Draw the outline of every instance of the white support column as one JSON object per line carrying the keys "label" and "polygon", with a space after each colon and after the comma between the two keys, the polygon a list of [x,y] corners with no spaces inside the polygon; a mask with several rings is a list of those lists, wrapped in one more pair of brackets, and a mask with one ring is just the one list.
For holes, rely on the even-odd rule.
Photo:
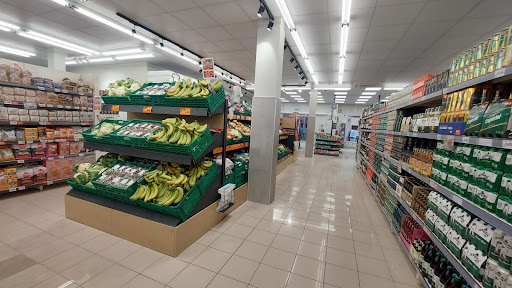
{"label": "white support column", "polygon": [[305,156],[308,157],[313,157],[315,133],[316,118],[317,98],[317,90],[313,88],[310,91],[309,108],[309,112],[307,126],[306,144],[305,151]]}
{"label": "white support column", "polygon": [[47,54],[48,68],[56,70],[65,71],[66,71],[66,67],[65,63],[66,53],[62,50],[58,48],[55,48],[51,47],[47,49]]}
{"label": "white support column", "polygon": [[255,76],[255,86],[253,102],[251,129],[248,200],[265,204],[269,204],[273,202],[275,194],[278,143],[279,139],[280,109],[281,103],[280,99],[282,79],[282,70],[284,49],[285,25],[281,17],[275,17],[272,31],[267,31],[268,20],[259,20],[258,25]]}

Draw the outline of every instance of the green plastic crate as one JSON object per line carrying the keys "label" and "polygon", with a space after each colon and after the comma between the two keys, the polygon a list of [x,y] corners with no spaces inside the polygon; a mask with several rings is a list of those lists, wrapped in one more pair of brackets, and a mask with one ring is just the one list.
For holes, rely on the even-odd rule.
{"label": "green plastic crate", "polygon": [[144,208],[154,211],[173,216],[180,218],[183,221],[185,221],[198,203],[202,196],[201,192],[198,185],[194,185],[185,195],[182,200],[175,206],[164,206],[160,205],[150,202],[145,202],[141,200],[137,200],[136,204]]}
{"label": "green plastic crate", "polygon": [[236,160],[231,161],[234,163],[234,168],[233,170],[236,175],[237,175],[246,171],[246,163],[244,161]]}
{"label": "green plastic crate", "polygon": [[171,97],[165,96],[165,102],[159,105],[160,106],[183,107],[206,108],[211,112],[213,112],[225,101],[226,97],[225,92],[222,86],[220,89],[203,98],[176,97]]}
{"label": "green plastic crate", "polygon": [[82,131],[82,135],[86,141],[91,142],[110,144],[112,143],[110,139],[112,134],[115,133],[116,130],[110,134],[103,136],[90,134],[92,130],[100,127],[102,123],[113,123],[124,126],[123,125],[129,121],[121,120],[106,119],[101,122],[95,125],[83,132]]}
{"label": "green plastic crate", "polygon": [[180,145],[169,143],[162,143],[154,141],[148,141],[148,149],[150,150],[167,153],[173,154],[184,155],[190,155],[195,160],[210,146],[213,140],[209,127],[203,132],[201,133],[198,138],[193,141],[188,145]]}
{"label": "green plastic crate", "polygon": [[[250,140],[250,135],[246,135],[239,130],[235,128],[228,123],[228,124],[232,130],[233,129],[239,132],[242,136],[242,138],[240,139],[230,139],[234,141],[233,142],[232,144],[247,142],[251,141]],[[251,128],[251,126],[244,123],[238,122],[245,126]]]}
{"label": "green plastic crate", "polygon": [[[96,180],[100,178],[103,172],[94,177],[91,181],[94,186],[103,193],[108,194],[108,197],[118,200],[126,202],[134,202],[130,200],[129,201],[129,197],[133,195],[139,183],[144,180],[142,175],[134,181],[132,185],[127,188],[126,189],[106,184],[96,181]],[[110,170],[110,169],[116,165],[124,165],[128,164],[132,165],[147,168],[149,172],[155,168],[151,165],[143,164],[141,163],[118,160],[111,165],[106,171]]]}
{"label": "green plastic crate", "polygon": [[129,97],[134,105],[158,106],[166,106],[162,104],[164,104],[166,100],[165,97],[166,99],[165,93],[163,94],[154,95],[144,94],[137,94],[138,92],[143,90],[144,89],[148,86],[167,84],[171,84],[171,87],[174,86],[174,82],[148,82],[150,83],[145,83],[141,88],[133,92],[129,95]]}
{"label": "green plastic crate", "polygon": [[[147,138],[137,137],[122,135],[117,134],[122,128],[110,134],[110,140],[114,144],[120,146],[140,148],[144,149],[148,149],[148,142]],[[161,125],[161,121],[152,120],[138,119],[134,119],[126,122],[123,126],[124,127],[132,123],[138,123],[145,122],[157,124]]]}
{"label": "green plastic crate", "polygon": [[129,105],[133,104],[128,96],[114,96],[102,95],[101,97],[103,101],[105,104],[120,105]]}
{"label": "green plastic crate", "polygon": [[72,188],[79,191],[86,192],[91,194],[103,196],[97,189],[89,186],[76,183],[73,179],[68,179],[67,182]]}
{"label": "green plastic crate", "polygon": [[219,170],[215,161],[213,160],[212,159],[213,164],[212,165],[205,173],[196,183],[194,186],[198,186],[203,196],[219,172]]}
{"label": "green plastic crate", "polygon": [[237,174],[236,173],[234,178],[236,187],[237,188],[243,185],[248,182],[248,176],[246,172],[242,172],[244,173]]}
{"label": "green plastic crate", "polygon": [[230,173],[225,175],[225,176],[224,184],[233,183],[234,185],[235,181],[235,173],[233,172]]}

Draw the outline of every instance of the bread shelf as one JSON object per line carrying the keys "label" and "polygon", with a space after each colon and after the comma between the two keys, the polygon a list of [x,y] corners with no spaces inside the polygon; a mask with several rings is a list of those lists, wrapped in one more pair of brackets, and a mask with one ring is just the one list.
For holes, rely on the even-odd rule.
{"label": "bread shelf", "polygon": [[68,158],[72,158],[86,156],[95,155],[95,153],[93,152],[84,152],[86,153],[82,153],[71,155],[63,155],[52,157],[33,158],[27,159],[21,159],[17,160],[7,161],[0,162],[0,166],[5,166],[21,164],[28,163],[44,161],[49,160],[61,159]]}
{"label": "bread shelf", "polygon": [[75,95],[92,97],[94,95],[90,93],[77,92],[60,89],[47,88],[33,85],[30,85],[18,83],[4,82],[0,82],[0,86],[4,86],[20,88],[38,90],[48,92],[53,92],[63,94]]}
{"label": "bread shelf", "polygon": [[65,178],[67,179],[62,179],[50,181],[47,181],[42,183],[32,184],[24,186],[15,187],[7,189],[1,190],[0,189],[0,194],[12,193],[18,191],[22,191],[31,188],[41,187],[63,182],[65,182],[69,179]]}

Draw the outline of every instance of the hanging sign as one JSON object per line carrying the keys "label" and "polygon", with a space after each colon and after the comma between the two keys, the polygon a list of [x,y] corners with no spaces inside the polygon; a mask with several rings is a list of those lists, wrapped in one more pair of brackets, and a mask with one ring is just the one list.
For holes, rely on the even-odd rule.
{"label": "hanging sign", "polygon": [[203,79],[208,79],[215,78],[214,67],[214,59],[212,58],[202,58],[201,61],[202,68],[203,74]]}

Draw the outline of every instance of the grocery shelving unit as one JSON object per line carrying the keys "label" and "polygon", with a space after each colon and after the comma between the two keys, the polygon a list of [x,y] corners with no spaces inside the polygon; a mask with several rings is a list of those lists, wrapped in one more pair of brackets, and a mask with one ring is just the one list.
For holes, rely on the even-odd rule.
{"label": "grocery shelving unit", "polygon": [[[407,163],[392,157],[387,153],[376,149],[362,139],[363,133],[370,133],[392,135],[434,140],[453,141],[457,143],[463,143],[489,147],[508,149],[512,149],[512,139],[502,139],[456,135],[447,135],[435,133],[427,133],[361,129],[361,132],[358,151],[358,159],[373,171],[377,179],[377,185],[382,180],[385,187],[396,197],[399,202],[428,235],[433,242],[447,258],[447,259],[468,283],[468,287],[482,287],[482,284],[475,279],[461,263],[438,238],[424,223],[405,201],[397,194],[387,182],[387,177],[374,169],[360,152],[362,147],[365,147],[375,155],[374,157],[380,157],[388,161],[392,164],[423,182],[449,199],[454,203],[498,229],[509,235],[512,235],[512,225],[505,220],[492,213],[445,187],[435,181],[424,176],[410,168]],[[363,121],[372,119],[372,117],[390,112],[395,110],[412,108],[421,105],[435,104],[440,102],[443,94],[454,92],[463,89],[471,87],[478,84],[488,83],[490,84],[501,83],[512,79],[512,67],[507,67],[496,71],[450,87],[431,93],[402,105],[380,110],[370,115],[366,115],[360,119]],[[369,183],[364,175],[363,176],[375,197],[376,195],[376,189]],[[424,286],[428,287],[428,284],[424,282]],[[403,244],[400,239],[399,243]]]}
{"label": "grocery shelving unit", "polygon": [[[314,154],[338,157],[341,153],[340,148],[341,150],[342,144],[342,140],[341,138],[337,140],[327,140],[318,138],[318,136],[315,136],[315,150]],[[334,151],[339,153],[329,153],[317,152],[316,149],[320,149],[330,151]]]}

